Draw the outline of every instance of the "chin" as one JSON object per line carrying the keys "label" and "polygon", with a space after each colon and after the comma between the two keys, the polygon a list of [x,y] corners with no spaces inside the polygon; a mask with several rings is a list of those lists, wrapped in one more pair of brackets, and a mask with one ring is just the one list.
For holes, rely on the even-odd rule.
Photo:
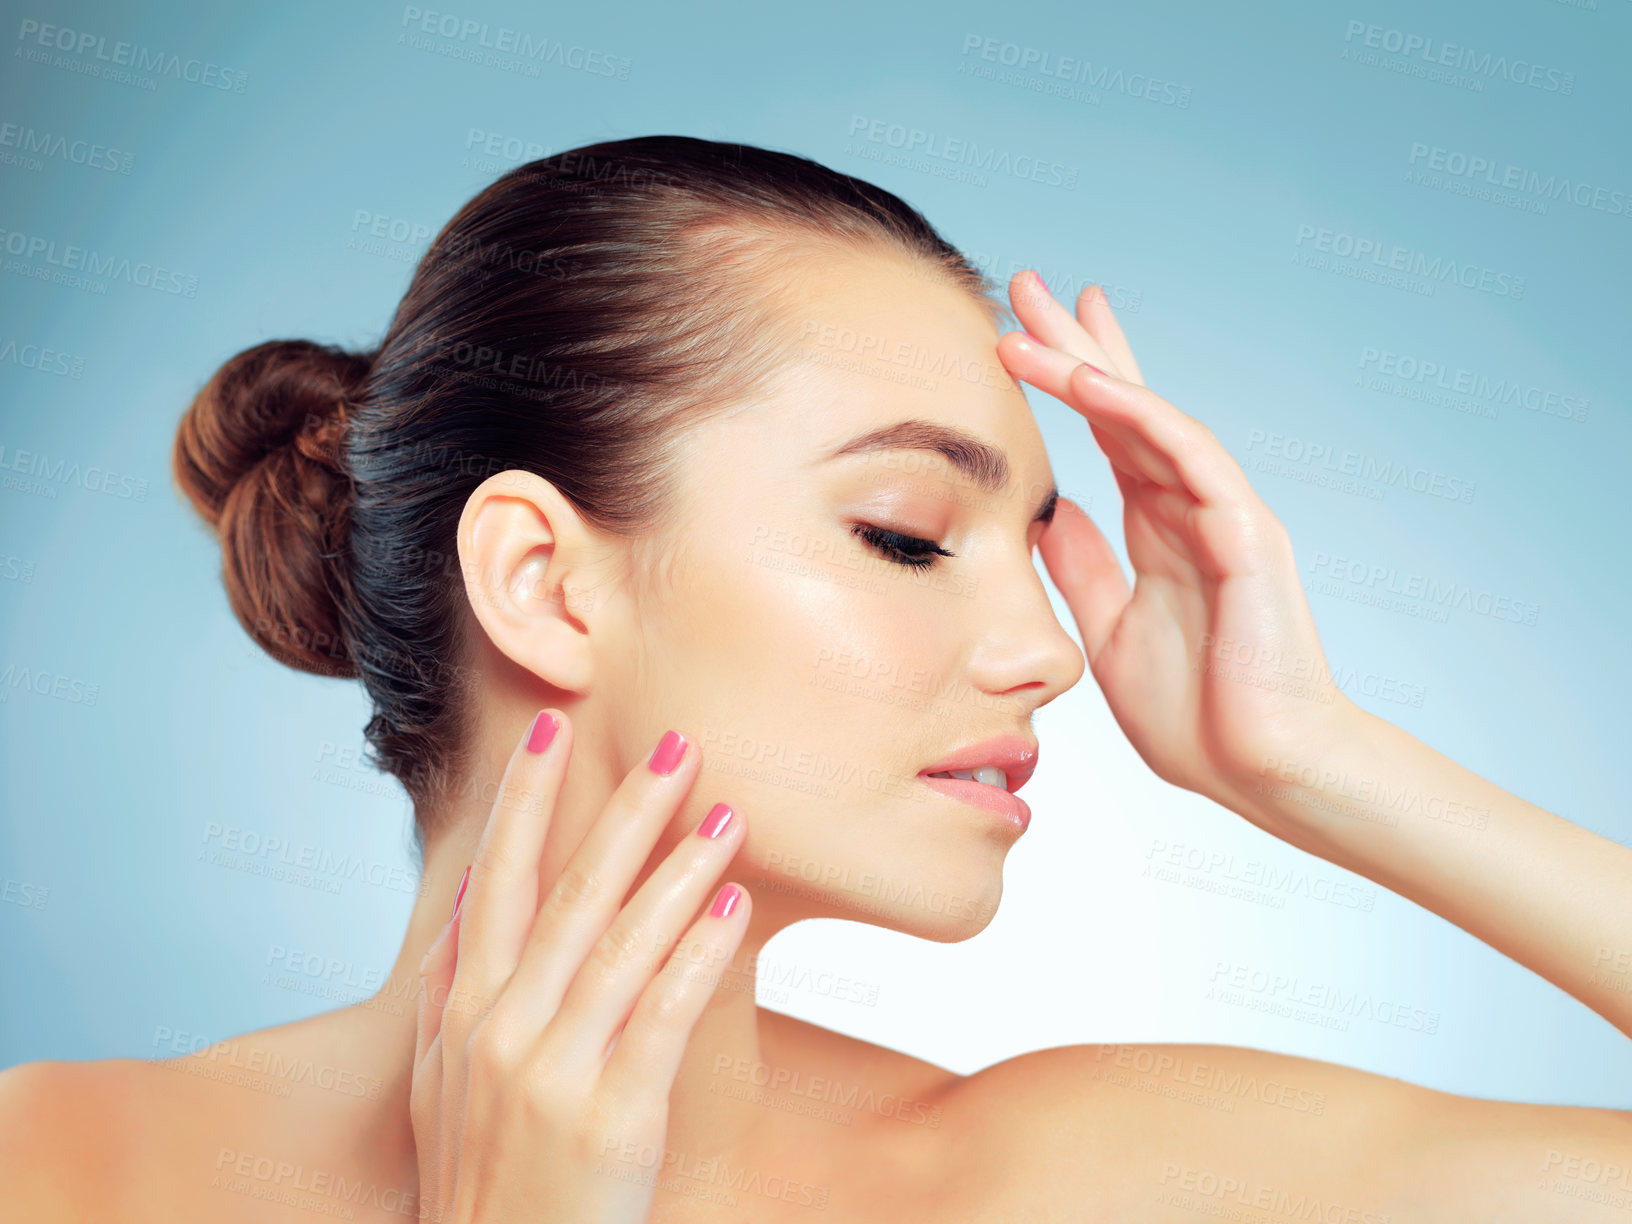
{"label": "chin", "polygon": [[862,894],[834,898],[835,915],[869,923],[935,942],[956,943],[969,939],[983,931],[994,917],[1001,895],[1001,874],[995,873],[961,880],[949,879],[939,884],[927,884],[920,890],[891,896]]}
{"label": "chin", "polygon": [[752,856],[759,878],[750,888],[810,917],[834,917],[866,922],[937,942],[956,943],[980,933],[991,922],[1001,898],[1003,861],[1015,837],[966,805],[950,803],[926,790],[926,800],[905,804],[854,804],[842,821],[833,818],[847,807],[824,805],[796,826],[817,836],[778,839],[776,847]]}

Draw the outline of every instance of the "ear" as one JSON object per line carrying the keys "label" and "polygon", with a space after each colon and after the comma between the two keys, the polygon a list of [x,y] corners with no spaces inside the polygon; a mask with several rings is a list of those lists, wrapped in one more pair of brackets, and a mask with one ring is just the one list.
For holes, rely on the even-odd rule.
{"label": "ear", "polygon": [[553,484],[532,472],[513,469],[489,476],[468,497],[458,527],[457,544],[467,596],[478,622],[501,653],[558,689],[579,693],[586,692],[594,676],[587,618],[594,609],[595,564],[603,552],[596,534]]}

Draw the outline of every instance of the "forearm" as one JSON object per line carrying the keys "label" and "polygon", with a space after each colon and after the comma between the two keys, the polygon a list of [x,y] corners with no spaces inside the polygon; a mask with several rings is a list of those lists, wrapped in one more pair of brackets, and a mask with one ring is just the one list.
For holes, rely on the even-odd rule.
{"label": "forearm", "polygon": [[1457,764],[1392,724],[1356,708],[1343,736],[1308,760],[1266,756],[1255,776],[1235,788],[1243,797],[1236,810],[1254,823],[1295,846],[1356,872],[1433,911],[1555,984],[1632,1036],[1632,850],[1526,802]]}

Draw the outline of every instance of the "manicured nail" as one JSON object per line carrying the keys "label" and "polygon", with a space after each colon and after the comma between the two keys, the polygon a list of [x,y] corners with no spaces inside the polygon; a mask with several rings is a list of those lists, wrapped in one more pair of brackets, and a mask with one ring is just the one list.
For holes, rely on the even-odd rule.
{"label": "manicured nail", "polygon": [[458,916],[467,887],[471,867],[467,865],[462,877],[456,896],[450,922]]}
{"label": "manicured nail", "polygon": [[723,918],[729,916],[741,895],[741,890],[736,884],[727,884],[720,889],[709,911],[710,916]]}
{"label": "manicured nail", "polygon": [[698,835],[708,838],[718,838],[724,831],[734,815],[733,810],[725,803],[716,803],[698,827]]}
{"label": "manicured nail", "polygon": [[547,711],[542,710],[536,715],[530,730],[526,745],[528,751],[535,754],[542,753],[552,741],[559,727],[559,721]]}
{"label": "manicured nail", "polygon": [[1085,361],[1081,364],[1092,371],[1106,377],[1111,377],[1106,372],[1099,369],[1091,364]]}
{"label": "manicured nail", "polygon": [[1033,274],[1038,283],[1046,294],[1052,296],[1051,292],[1043,278],[1039,272],[1033,270]]}
{"label": "manicured nail", "polygon": [[686,749],[686,740],[677,732],[671,730],[666,732],[649,758],[649,766],[653,772],[662,775],[669,775],[675,769],[683,757]]}

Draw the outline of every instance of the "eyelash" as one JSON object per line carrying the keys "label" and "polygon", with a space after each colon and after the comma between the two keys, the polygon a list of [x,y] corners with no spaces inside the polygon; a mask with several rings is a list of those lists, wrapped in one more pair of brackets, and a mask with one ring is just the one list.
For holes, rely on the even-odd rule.
{"label": "eyelash", "polygon": [[924,569],[934,565],[936,556],[951,557],[957,555],[931,541],[898,533],[864,523],[855,523],[851,531],[891,562],[912,569]]}

